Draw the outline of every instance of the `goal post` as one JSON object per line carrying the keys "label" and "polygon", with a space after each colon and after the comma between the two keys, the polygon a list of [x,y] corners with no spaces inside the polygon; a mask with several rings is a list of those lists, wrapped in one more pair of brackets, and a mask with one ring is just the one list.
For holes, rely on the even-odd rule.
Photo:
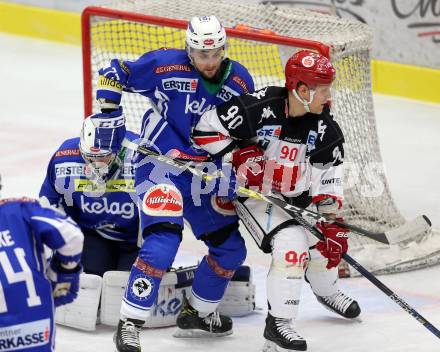
{"label": "goal post", "polygon": [[[86,115],[99,111],[95,98],[98,68],[107,66],[111,59],[134,60],[146,52],[164,47],[184,49],[185,31],[189,19],[194,16],[215,14],[225,27],[228,35],[227,46],[227,56],[238,61],[248,69],[254,80],[256,89],[269,85],[284,86],[284,64],[297,49],[307,48],[317,51],[330,58],[336,69],[336,77],[332,91],[332,112],[343,130],[346,141],[345,148],[344,204],[343,215],[351,223],[375,232],[401,228],[408,229],[404,241],[390,245],[382,245],[356,235],[350,239],[350,254],[371,272],[382,273],[405,271],[440,263],[440,230],[417,231],[417,227],[409,226],[398,210],[393,200],[384,171],[376,128],[371,83],[371,57],[372,33],[367,25],[353,20],[344,19],[296,8],[277,7],[270,4],[238,4],[229,0],[122,0],[100,7],[87,7],[82,15],[84,90],[84,110]],[[123,94],[122,102],[127,120],[127,128],[138,132],[143,114],[150,102],[139,94]]]}

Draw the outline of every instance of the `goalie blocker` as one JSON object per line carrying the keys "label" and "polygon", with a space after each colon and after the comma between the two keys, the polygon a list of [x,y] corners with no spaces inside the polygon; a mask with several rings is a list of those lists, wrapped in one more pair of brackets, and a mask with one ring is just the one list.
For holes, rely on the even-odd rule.
{"label": "goalie blocker", "polygon": [[[81,274],[79,290],[77,300],[56,310],[56,323],[62,325],[82,330],[91,331],[95,330],[97,322],[116,327],[120,318],[120,310],[122,299],[128,280],[129,272],[117,271],[107,271],[103,277],[89,274]],[[190,289],[196,266],[173,270],[164,276],[160,286],[157,300],[151,311],[151,315],[146,321],[144,326],[151,328],[175,325],[183,300],[183,291]],[[218,308],[221,313],[230,316],[242,316],[252,312],[255,308],[255,286],[252,279],[252,274],[249,266],[241,266],[236,272],[230,283]],[[134,289],[143,290],[142,285],[138,283]],[[100,310],[98,304],[101,300]]]}

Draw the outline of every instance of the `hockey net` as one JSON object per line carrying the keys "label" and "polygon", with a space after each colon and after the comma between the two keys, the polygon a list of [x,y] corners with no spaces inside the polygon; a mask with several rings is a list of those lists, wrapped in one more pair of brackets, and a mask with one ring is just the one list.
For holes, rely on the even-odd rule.
{"label": "hockey net", "polygon": [[[337,70],[337,77],[334,85],[332,109],[345,134],[346,142],[346,155],[345,196],[344,215],[347,221],[372,231],[382,231],[399,227],[405,223],[392,198],[383,169],[378,141],[371,88],[370,53],[372,36],[368,27],[362,23],[295,8],[278,8],[272,5],[243,5],[220,0],[141,0],[133,1],[126,0],[102,7],[88,7],[82,16],[83,36],[84,89],[86,115],[98,110],[94,100],[98,69],[107,65],[113,59],[134,60],[145,52],[163,47],[174,48],[184,48],[185,29],[188,19],[194,16],[215,14],[228,29],[228,56],[246,66],[255,80],[256,89],[269,85],[284,85],[284,65],[288,57],[299,48],[310,48],[329,56]],[[350,254],[369,270],[378,273],[387,273],[411,270],[440,263],[440,230],[431,230],[420,233],[411,233],[409,239],[394,245],[384,245],[356,235],[350,241]],[[128,128],[135,132],[139,130],[141,118],[149,102],[139,94],[124,94],[122,102],[126,115]]]}

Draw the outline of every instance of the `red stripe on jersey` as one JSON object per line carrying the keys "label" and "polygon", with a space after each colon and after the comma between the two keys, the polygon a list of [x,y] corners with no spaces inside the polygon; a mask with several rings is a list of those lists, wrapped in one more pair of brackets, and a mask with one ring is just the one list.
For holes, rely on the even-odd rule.
{"label": "red stripe on jersey", "polygon": [[0,200],[0,205],[7,204],[5,203],[12,202],[26,202],[37,203],[37,200],[32,198],[24,197],[19,198],[15,197],[10,197],[12,198],[7,198]]}
{"label": "red stripe on jersey", "polygon": [[220,141],[225,140],[228,138],[224,135],[220,133],[218,133],[214,136],[205,136],[193,137],[193,140],[199,145],[204,145]]}
{"label": "red stripe on jersey", "polygon": [[60,157],[73,156],[77,156],[81,155],[79,148],[68,148],[70,149],[65,149],[57,151],[54,157],[56,158]]}
{"label": "red stripe on jersey", "polygon": [[148,264],[138,257],[135,261],[133,265],[145,274],[149,276],[155,277],[158,278],[162,278],[166,272],[166,270],[163,270],[157,269]]}
{"label": "red stripe on jersey", "polygon": [[178,159],[189,160],[193,161],[202,162],[208,160],[208,156],[196,156],[185,153],[177,149],[171,149],[166,155],[169,157]]}
{"label": "red stripe on jersey", "polygon": [[216,260],[209,255],[205,257],[209,266],[217,275],[223,278],[230,279],[232,278],[235,272],[235,270],[230,270],[222,268],[217,262]]}

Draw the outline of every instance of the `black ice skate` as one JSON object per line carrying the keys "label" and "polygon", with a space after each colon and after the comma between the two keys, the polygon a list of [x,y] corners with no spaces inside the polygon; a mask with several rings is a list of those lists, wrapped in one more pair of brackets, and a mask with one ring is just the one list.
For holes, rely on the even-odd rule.
{"label": "black ice skate", "polygon": [[346,295],[341,291],[339,289],[338,292],[331,296],[320,296],[316,295],[318,301],[331,311],[340,315],[345,318],[352,319],[358,317],[360,314],[361,310],[357,302],[357,301]]}
{"label": "black ice skate", "polygon": [[144,321],[132,319],[127,319],[125,320],[120,320],[118,326],[117,330],[114,336],[114,342],[116,345],[116,352],[141,352],[141,350],[139,338],[139,334]]}
{"label": "black ice skate", "polygon": [[266,319],[266,324],[264,332],[264,336],[266,340],[265,344],[263,348],[263,352],[288,351],[307,351],[307,344],[304,338],[296,333],[292,326],[292,320],[274,317],[269,312]]}
{"label": "black ice skate", "polygon": [[182,308],[177,318],[176,323],[179,329],[174,333],[173,337],[215,337],[226,336],[232,334],[232,322],[231,318],[220,314],[216,312],[211,313],[205,317],[199,317],[199,312],[190,305],[186,297],[184,295],[183,300]]}

